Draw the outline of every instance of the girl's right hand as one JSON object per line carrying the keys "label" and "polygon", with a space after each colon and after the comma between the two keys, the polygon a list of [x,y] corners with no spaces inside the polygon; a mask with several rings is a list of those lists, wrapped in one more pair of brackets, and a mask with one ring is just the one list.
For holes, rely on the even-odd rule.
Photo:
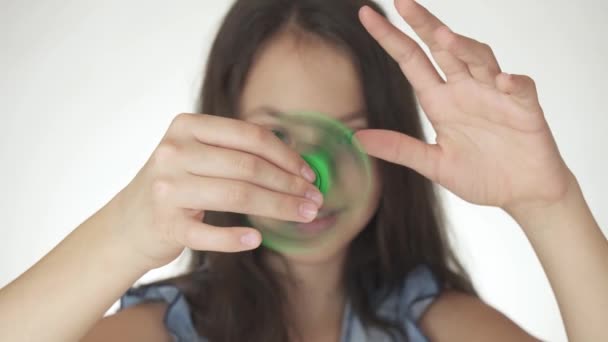
{"label": "girl's right hand", "polygon": [[269,130],[257,125],[234,119],[202,114],[179,114],[174,119],[162,140],[149,159],[133,180],[112,200],[108,208],[116,208],[111,214],[116,225],[114,229],[134,247],[153,268],[167,264],[181,253],[185,247],[197,250],[235,252],[256,248],[262,243],[259,231],[249,227],[215,227],[201,222],[206,210],[231,212],[261,216],[288,221],[309,222],[314,219],[323,200],[321,193],[313,185],[315,174],[301,157],[278,138]]}

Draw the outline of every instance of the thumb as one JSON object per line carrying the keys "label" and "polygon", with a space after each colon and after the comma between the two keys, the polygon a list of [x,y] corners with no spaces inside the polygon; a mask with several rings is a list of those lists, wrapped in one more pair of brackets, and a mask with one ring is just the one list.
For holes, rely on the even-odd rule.
{"label": "thumb", "polygon": [[355,136],[369,155],[378,158],[410,168],[433,181],[437,181],[437,167],[441,151],[439,145],[430,144],[410,136],[389,130],[366,129],[357,132]]}

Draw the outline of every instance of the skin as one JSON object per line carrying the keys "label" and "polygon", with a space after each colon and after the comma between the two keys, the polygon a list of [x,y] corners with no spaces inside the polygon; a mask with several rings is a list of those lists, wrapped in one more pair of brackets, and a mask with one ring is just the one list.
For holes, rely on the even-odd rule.
{"label": "skin", "polygon": [[[246,121],[258,124],[271,129],[281,124],[271,113],[278,112],[288,115],[293,112],[310,110],[323,113],[327,116],[340,121],[352,130],[367,128],[367,122],[361,86],[353,63],[348,55],[314,36],[302,36],[288,29],[281,33],[258,51],[243,91],[241,103],[241,118]],[[318,239],[306,244],[306,248],[302,251],[278,250],[292,261],[312,264],[326,261],[331,258],[344,253],[348,244],[361,230],[376,210],[379,200],[379,179],[374,179],[373,193],[365,204],[341,213],[338,221],[333,229],[341,232],[326,239]],[[251,220],[263,227],[268,220],[253,218]],[[328,207],[338,207],[338,205],[325,202],[321,209]]]}
{"label": "skin", "polygon": [[[471,203],[500,207],[516,221],[528,238],[546,273],[556,297],[570,341],[595,341],[608,340],[608,329],[604,323],[608,313],[608,243],[586,203],[578,182],[560,155],[539,103],[534,81],[528,76],[503,73],[490,47],[473,39],[454,33],[423,6],[412,0],[396,0],[395,6],[403,18],[430,49],[432,56],[446,76],[444,81],[418,44],[368,7],[360,10],[360,19],[368,31],[401,66],[403,73],[411,82],[423,108],[437,133],[436,144],[430,144],[390,131],[363,131],[356,134],[371,155],[412,168]],[[453,331],[461,334],[471,326],[465,323]],[[437,321],[428,325],[440,327],[450,323]],[[587,284],[585,290],[581,292],[581,284]]]}
{"label": "skin", "polygon": [[[354,65],[348,54],[316,37],[303,35],[287,28],[260,50],[250,72],[242,97],[241,105],[242,119],[272,128],[277,123],[272,114],[278,112],[288,113],[308,109],[314,103],[314,109],[338,120],[356,131],[364,130],[367,126],[362,88]],[[375,179],[374,194],[364,210],[363,216],[359,213],[351,213],[339,227],[341,232],[335,239],[317,248],[310,248],[307,253],[281,253],[295,280],[284,284],[288,291],[289,307],[298,309],[290,312],[297,330],[294,334],[294,341],[337,341],[340,337],[342,312],[344,306],[343,285],[340,278],[346,250],[350,242],[363,228],[377,207],[379,199],[379,179]],[[479,338],[493,336],[499,330],[505,338],[525,341],[534,339],[504,316],[475,298],[457,293],[445,293],[421,321],[425,333],[439,341],[453,339],[455,329],[462,329],[460,324],[453,322],[449,327],[441,322],[455,314],[453,307],[458,307],[458,315],[469,315],[472,322],[487,321],[487,327],[495,328],[484,332],[477,328]],[[269,255],[268,260],[279,272],[283,271],[284,264]],[[347,121],[343,119],[347,113],[363,113]],[[472,337],[468,331],[462,330],[461,335],[463,339]]]}
{"label": "skin", "polygon": [[[241,119],[271,128],[278,123],[271,112],[289,113],[301,110],[314,110],[341,121],[353,131],[367,127],[362,90],[355,67],[349,55],[316,37],[296,33],[288,28],[266,44],[258,53],[243,91],[241,105]],[[320,239],[308,245],[305,251],[281,251],[294,279],[284,285],[288,290],[289,308],[298,308],[291,313],[301,337],[308,341],[334,341],[339,339],[340,329],[344,300],[340,275],[348,245],[370,219],[379,203],[379,181],[375,178],[373,194],[365,204],[340,215],[338,222],[331,228],[340,232],[327,239]],[[271,254],[266,257],[278,272],[284,272],[284,265]],[[264,220],[256,219],[253,223],[260,223]]]}
{"label": "skin", "polygon": [[[129,340],[169,341],[169,336],[161,324],[166,305],[144,304],[99,321],[114,301],[147,271],[172,261],[186,246],[195,249],[232,252],[259,247],[260,234],[249,226],[221,229],[200,223],[205,211],[219,209],[300,222],[310,221],[321,204],[313,202],[314,189],[306,178],[305,162],[267,130],[253,123],[201,115],[179,114],[142,170],[119,194],[77,228],[38,263],[0,291],[0,340],[14,341]],[[395,4],[402,16],[429,47],[437,64],[448,77],[444,81],[417,44],[367,7],[359,12],[363,25],[400,64],[437,133],[437,144],[429,144],[391,131],[363,130],[356,135],[371,155],[410,167],[468,201],[503,208],[522,227],[543,266],[556,295],[570,341],[608,341],[608,330],[603,321],[608,314],[608,244],[585,202],[580,186],[561,158],[537,98],[534,82],[527,76],[503,74],[489,46],[451,32],[437,18],[413,0],[398,0]],[[423,316],[420,323],[426,335],[434,341],[526,341],[534,339],[496,311],[476,299],[448,291],[440,296]],[[309,304],[302,315],[295,317],[299,332],[319,327],[319,334],[302,336],[303,340],[336,341],[339,300],[323,303],[322,299],[338,292],[339,253],[324,260],[307,260],[296,255],[291,261],[301,282],[293,294],[294,303]],[[326,325],[315,320],[314,313],[328,312]],[[326,112],[341,113],[352,108],[327,108]],[[497,168],[495,155],[503,155],[504,164]],[[325,282],[312,283],[322,273]],[[302,210],[304,203],[314,209]]]}

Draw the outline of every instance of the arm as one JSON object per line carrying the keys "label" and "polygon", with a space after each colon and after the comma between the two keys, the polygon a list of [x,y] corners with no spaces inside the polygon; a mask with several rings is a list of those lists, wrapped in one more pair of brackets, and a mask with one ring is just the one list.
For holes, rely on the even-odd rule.
{"label": "arm", "polygon": [[[506,210],[521,226],[532,245],[547,275],[556,297],[570,341],[608,341],[608,331],[606,324],[608,301],[608,242],[602,233],[585,202],[582,191],[573,176],[572,181],[563,198],[550,206],[513,208]],[[468,342],[477,341],[538,341],[502,314],[484,303],[479,299],[465,294],[454,292],[448,292],[441,295],[433,304],[421,319],[421,328],[432,341]]]}
{"label": "arm", "polygon": [[[163,139],[136,177],[105,206],[82,224],[38,263],[0,291],[0,341],[74,341],[83,337],[110,306],[138,279],[149,270],[165,265],[179,256],[185,247],[199,251],[238,252],[257,248],[261,242],[260,232],[252,227],[216,227],[203,222],[205,210],[216,210],[261,216],[285,221],[310,222],[315,218],[298,210],[304,204],[318,208],[322,203],[322,196],[313,184],[314,173],[302,158],[266,128],[238,120],[199,114],[184,113],[176,116]],[[305,196],[319,193],[310,200]]]}
{"label": "arm", "polygon": [[[535,81],[528,76],[503,73],[491,46],[452,31],[426,8],[414,0],[395,0],[396,7],[403,18],[429,48],[432,56],[446,77],[441,76],[419,44],[369,8],[363,8],[360,13],[361,21],[368,31],[398,63],[414,90],[437,135],[434,145],[401,133],[384,130],[364,130],[355,134],[368,153],[376,157],[409,167],[468,202],[502,208],[520,224],[546,272],[557,299],[569,338],[572,342],[608,341],[608,244],[589,210],[577,181],[562,159],[539,102]],[[463,320],[455,316],[450,319]]]}
{"label": "arm", "polygon": [[114,225],[111,217],[104,207],[67,236],[58,246],[26,272],[0,291],[0,341],[76,341],[86,333],[103,315],[110,307],[147,269],[121,239],[111,230]]}
{"label": "arm", "polygon": [[608,242],[596,222],[584,198],[578,182],[573,176],[569,187],[563,199],[549,206],[533,208],[528,207],[508,210],[512,217],[520,224],[532,245],[546,273],[557,300],[568,336],[570,341],[608,341]]}
{"label": "arm", "polygon": [[[572,177],[570,184],[562,199],[548,206],[510,208],[506,210],[521,226],[533,247],[547,275],[557,299],[568,337],[570,341],[608,341],[608,331],[606,324],[608,301],[608,242],[602,233],[585,201],[578,182]],[[476,298],[456,292],[447,292],[439,297],[421,319],[421,327],[432,341],[468,342],[475,341],[538,341],[519,327],[505,316]]]}
{"label": "arm", "polygon": [[115,314],[107,317],[98,322],[87,334],[80,342],[105,342],[109,341],[116,342],[143,341],[150,342],[164,342],[173,341],[164,325],[163,320],[167,307],[167,303],[146,303],[130,307]]}
{"label": "arm", "polygon": [[535,342],[540,341],[526,332],[507,317],[478,298],[473,296],[453,291],[446,291],[437,298],[421,318],[420,326],[424,333],[431,341],[440,342],[483,342],[487,341],[500,342],[516,341],[521,342]]}

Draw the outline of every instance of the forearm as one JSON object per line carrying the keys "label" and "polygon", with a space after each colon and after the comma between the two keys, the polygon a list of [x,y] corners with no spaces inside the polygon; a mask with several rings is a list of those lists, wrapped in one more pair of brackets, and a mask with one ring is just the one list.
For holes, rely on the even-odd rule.
{"label": "forearm", "polygon": [[608,341],[608,242],[599,227],[586,203],[578,183],[574,178],[568,192],[562,201],[546,208],[529,210],[512,214],[513,218],[521,225],[532,245],[546,273],[557,300],[569,339],[573,342],[594,341]]}
{"label": "forearm", "polygon": [[0,291],[0,341],[76,341],[87,332],[121,294],[146,272],[146,268],[138,266],[127,245],[112,232],[112,217],[102,209],[77,228],[56,247],[30,269]]}

